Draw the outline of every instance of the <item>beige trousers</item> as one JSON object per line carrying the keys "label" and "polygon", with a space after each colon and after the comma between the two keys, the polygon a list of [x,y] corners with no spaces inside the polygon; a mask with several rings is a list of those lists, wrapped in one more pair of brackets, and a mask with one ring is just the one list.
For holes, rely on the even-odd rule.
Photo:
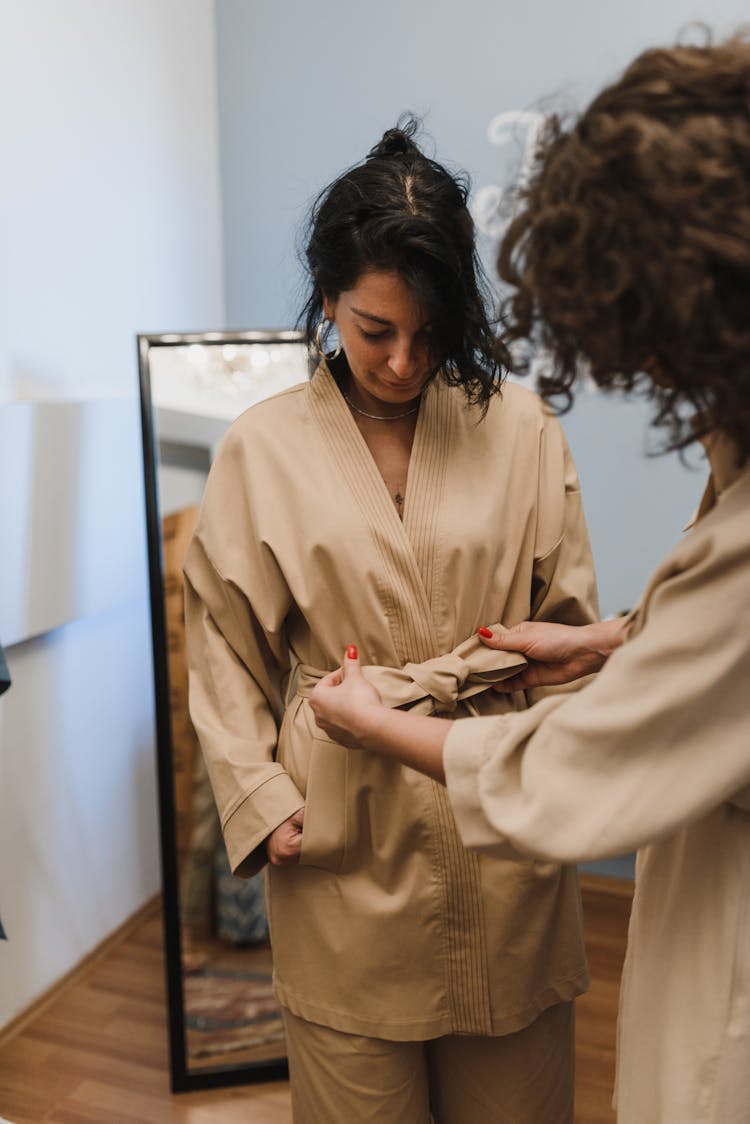
{"label": "beige trousers", "polygon": [[574,1003],[559,1003],[547,1009],[531,1025],[515,1033],[499,1037],[447,1036],[424,1042],[394,1042],[347,1034],[303,1020],[284,1010],[294,1124],[558,1124],[573,1123],[574,1063]]}

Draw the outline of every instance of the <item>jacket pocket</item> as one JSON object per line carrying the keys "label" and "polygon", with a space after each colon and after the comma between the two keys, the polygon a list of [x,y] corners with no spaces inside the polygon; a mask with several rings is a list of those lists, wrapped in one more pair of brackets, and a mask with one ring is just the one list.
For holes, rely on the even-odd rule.
{"label": "jacket pocket", "polygon": [[329,739],[316,737],[312,740],[307,778],[305,814],[300,857],[300,864],[339,873],[345,865],[347,845],[347,783],[350,751]]}

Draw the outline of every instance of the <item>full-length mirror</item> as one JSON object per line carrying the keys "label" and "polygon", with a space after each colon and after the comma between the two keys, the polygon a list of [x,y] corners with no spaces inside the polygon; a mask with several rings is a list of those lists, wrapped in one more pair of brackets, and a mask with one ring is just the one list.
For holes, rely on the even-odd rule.
{"label": "full-length mirror", "polygon": [[309,378],[309,350],[301,331],[140,335],[138,339],[152,620],[172,1086],[175,1091],[266,1079],[287,1074],[281,1015],[272,990],[272,965],[261,875],[243,881],[230,871],[209,781],[188,711],[183,608],[182,559],[189,543],[215,448],[232,420],[255,402]]}

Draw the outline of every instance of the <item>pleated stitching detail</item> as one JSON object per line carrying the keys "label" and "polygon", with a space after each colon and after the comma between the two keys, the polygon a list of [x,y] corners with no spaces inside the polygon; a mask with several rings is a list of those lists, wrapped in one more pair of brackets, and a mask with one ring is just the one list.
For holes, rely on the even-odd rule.
{"label": "pleated stitching detail", "polygon": [[[386,582],[380,588],[388,609],[389,623],[397,654],[402,662],[426,660],[440,654],[431,608],[436,578],[440,499],[447,469],[453,404],[444,385],[434,384],[426,391],[417,425],[407,481],[404,523],[399,519],[380,473],[326,366],[321,367],[311,383],[311,405],[331,453],[365,516],[383,565]],[[433,784],[433,803],[441,878],[447,992],[455,1032],[470,1034],[492,1033],[478,857],[463,848],[446,793],[441,785]]]}
{"label": "pleated stitching detail", "polygon": [[[437,640],[424,584],[411,543],[392,503],[383,479],[330,374],[325,367],[318,371],[311,385],[312,409],[328,442],[329,449],[364,514],[383,565],[386,579],[382,594],[389,607],[389,621],[396,649],[402,664],[411,661],[421,662],[436,653]],[[418,431],[424,427],[425,418],[420,416],[417,425]]]}

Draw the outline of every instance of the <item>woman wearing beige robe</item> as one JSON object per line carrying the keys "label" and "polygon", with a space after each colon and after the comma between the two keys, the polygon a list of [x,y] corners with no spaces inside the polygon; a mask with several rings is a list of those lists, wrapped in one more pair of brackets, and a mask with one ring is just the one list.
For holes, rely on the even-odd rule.
{"label": "woman wearing beige robe", "polygon": [[572,629],[524,623],[506,633],[492,627],[483,641],[493,649],[524,653],[530,663],[503,689],[564,682],[602,667],[595,679],[574,696],[545,699],[525,713],[447,723],[384,710],[353,659],[343,683],[337,673],[321,684],[311,704],[325,729],[347,744],[364,746],[445,780],[463,841],[481,855],[531,854],[557,862],[608,857],[638,847],[636,890],[620,1004],[616,1101],[620,1124],[747,1124],[750,1118],[750,343],[746,300],[750,287],[750,42],[736,38],[722,45],[647,52],[598,98],[567,134],[554,124],[521,215],[501,251],[501,273],[519,288],[506,320],[510,334],[530,334],[537,314],[557,365],[551,389],[571,389],[577,351],[587,356],[594,378],[604,386],[648,387],[677,441],[703,438],[712,474],[693,526],[656,571],[631,619]]}
{"label": "woman wearing beige robe", "polygon": [[[527,705],[489,690],[492,684],[522,666],[517,657],[483,647],[475,633],[483,621],[511,624],[528,617],[580,624],[595,619],[596,594],[578,481],[560,426],[532,393],[510,384],[482,406],[468,403],[465,389],[417,365],[418,397],[397,352],[403,337],[426,354],[445,349],[423,338],[425,310],[396,272],[368,271],[335,300],[325,291],[326,311],[337,324],[344,354],[321,363],[311,381],[255,406],[234,423],[217,453],[185,567],[192,714],[206,757],[232,866],[240,875],[255,872],[270,854],[268,901],[277,994],[286,1012],[295,1118],[307,1122],[374,1121],[459,1124],[496,1119],[561,1124],[572,1120],[572,1001],[587,985],[575,868],[554,863],[477,856],[462,847],[443,787],[407,769],[373,756],[353,758],[317,730],[307,700],[317,680],[337,665],[346,635],[355,627],[384,696],[427,713],[494,714]],[[402,133],[395,152],[378,155],[380,163],[406,161],[409,208],[418,200],[421,153]],[[383,443],[408,425],[406,477],[392,489],[398,458],[384,459]],[[454,206],[471,258],[472,242],[464,200],[450,180]],[[302,828],[298,854],[275,850],[279,832]],[[363,349],[387,349],[387,367],[362,359]],[[397,394],[395,371],[408,387]]]}

